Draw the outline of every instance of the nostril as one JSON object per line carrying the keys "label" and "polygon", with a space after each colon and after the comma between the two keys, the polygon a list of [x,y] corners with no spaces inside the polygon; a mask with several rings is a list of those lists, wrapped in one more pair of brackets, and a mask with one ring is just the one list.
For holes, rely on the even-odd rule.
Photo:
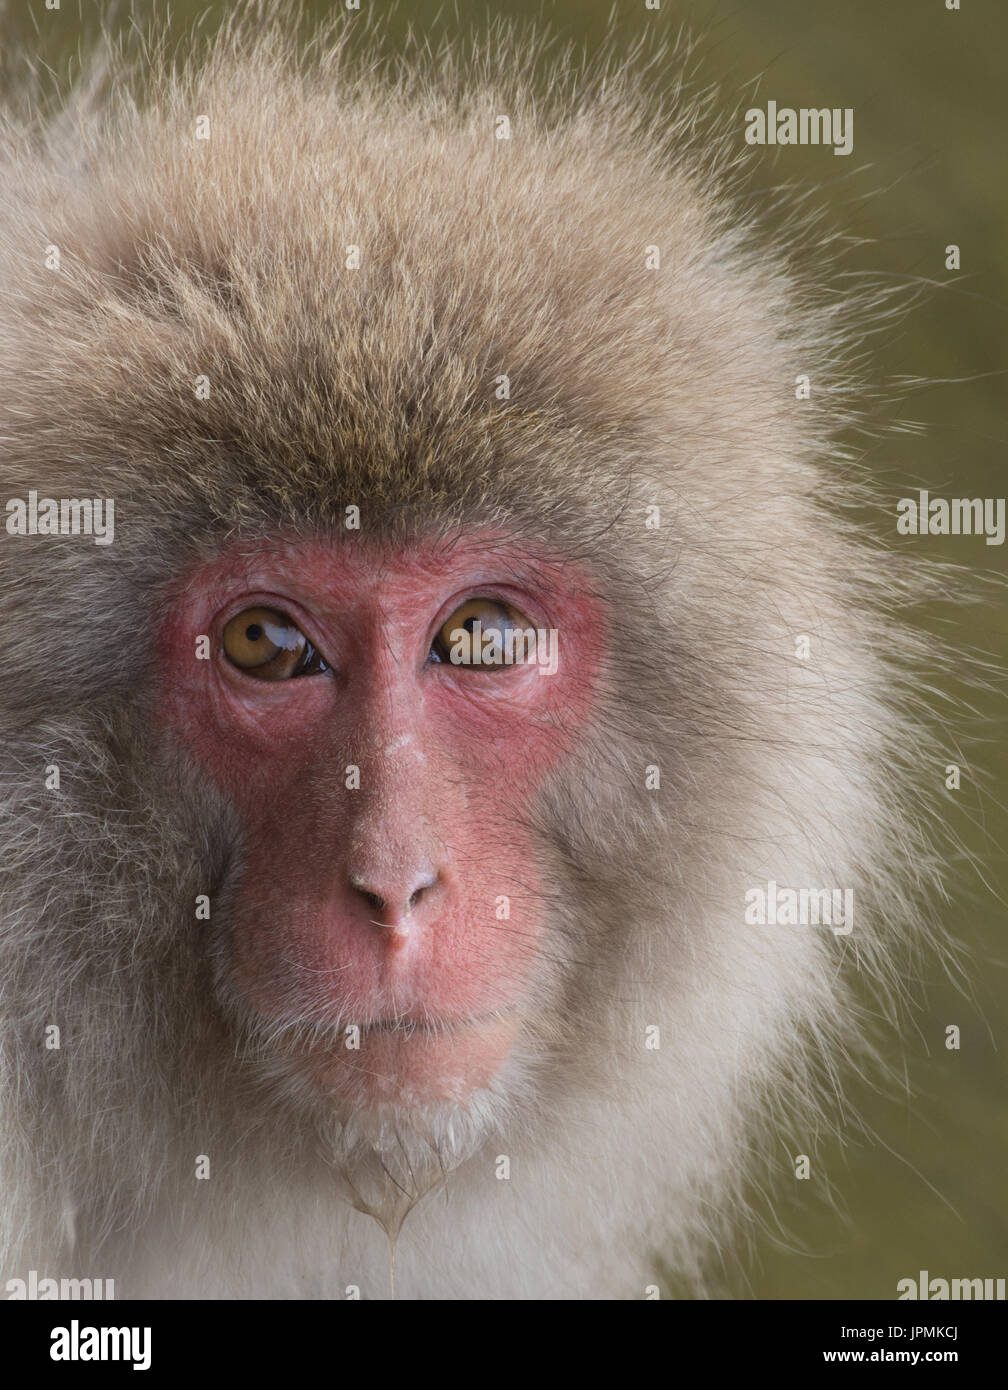
{"label": "nostril", "polygon": [[414,889],[408,898],[406,911],[408,916],[416,906],[424,895],[430,890],[436,887],[439,881],[438,873],[434,872],[422,876]]}
{"label": "nostril", "polygon": [[349,884],[351,888],[368,906],[371,910],[380,913],[386,910],[388,903],[384,895],[375,891],[367,886],[367,880],[352,873],[349,877]]}
{"label": "nostril", "polygon": [[373,913],[390,918],[390,923],[409,917],[421,899],[439,881],[436,873],[420,873],[404,883],[384,892],[378,892],[368,886],[367,878],[351,873],[348,884]]}

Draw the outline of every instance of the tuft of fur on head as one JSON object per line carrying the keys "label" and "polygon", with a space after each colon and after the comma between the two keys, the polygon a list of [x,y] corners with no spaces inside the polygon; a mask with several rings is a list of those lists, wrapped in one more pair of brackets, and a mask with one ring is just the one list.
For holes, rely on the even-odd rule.
{"label": "tuft of fur on head", "polygon": [[[100,551],[78,538],[2,539],[0,1006],[5,1269],[104,1263],[126,1293],[332,1294],[346,1282],[387,1293],[386,1254],[366,1211],[399,1237],[399,1292],[450,1297],[640,1294],[654,1255],[699,1278],[709,1243],[736,1215],[738,1175],[786,1118],[803,1134],[825,1114],[846,1054],[863,1046],[839,967],[853,957],[892,1011],[911,924],[938,874],[915,770],[924,735],[913,683],[927,652],[900,617],[934,583],[868,539],[849,518],[870,496],[863,468],[837,440],[859,422],[861,341],[890,306],[806,278],[740,195],[739,140],[712,119],[674,51],[594,69],[559,53],[547,84],[533,81],[537,44],[500,28],[466,55],[410,48],[396,65],[356,56],[332,29],[303,50],[276,23],[233,22],[200,63],[175,69],[155,47],[133,68],[119,57],[46,125],[8,121],[0,163],[0,360],[4,495],[114,497],[116,543]],[[238,1018],[226,991],[227,901],[242,849],[234,819],[153,729],[152,650],[160,616],[183,571],[228,543],[249,548],[275,533],[336,536],[349,503],[389,543],[484,522],[578,560],[614,618],[601,711],[581,756],[545,792],[535,826],[548,869],[557,986],[508,1077],[465,1112],[311,1115],[276,1053]],[[856,889],[853,937],[745,927],[744,893],[768,882]],[[198,892],[218,894],[209,948],[191,917]],[[46,1240],[71,1211],[77,1254]],[[814,404],[793,400],[797,371],[816,381]],[[192,1182],[194,1154],[211,1155],[212,1182]],[[62,1027],[60,1052],[41,1050],[47,1023]],[[61,766],[60,794],[43,790],[44,767]],[[511,1183],[493,1180],[496,1154],[511,1157]],[[813,660],[794,659],[796,635],[811,636]],[[661,791],[644,789],[649,764],[661,767]],[[511,140],[493,138],[497,115],[510,117]],[[511,377],[511,401],[494,398],[499,374]],[[661,1027],[661,1050],[644,1048],[647,1026]],[[661,270],[644,269],[650,244],[662,248]],[[47,245],[60,247],[61,271],[45,269]]]}

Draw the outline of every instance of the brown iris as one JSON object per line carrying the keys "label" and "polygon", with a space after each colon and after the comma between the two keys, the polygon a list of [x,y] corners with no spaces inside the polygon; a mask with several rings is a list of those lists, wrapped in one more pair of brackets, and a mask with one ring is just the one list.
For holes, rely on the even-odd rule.
{"label": "brown iris", "polygon": [[432,655],[438,661],[466,668],[496,670],[502,667],[524,663],[526,650],[521,641],[522,633],[532,634],[532,624],[516,609],[495,598],[476,596],[463,601],[440,627],[432,645]]}
{"label": "brown iris", "polygon": [[297,676],[315,674],[329,669],[310,642],[289,617],[281,611],[263,607],[253,607],[241,611],[226,624],[223,633],[224,652],[230,663],[254,678],[271,681],[283,681]]}

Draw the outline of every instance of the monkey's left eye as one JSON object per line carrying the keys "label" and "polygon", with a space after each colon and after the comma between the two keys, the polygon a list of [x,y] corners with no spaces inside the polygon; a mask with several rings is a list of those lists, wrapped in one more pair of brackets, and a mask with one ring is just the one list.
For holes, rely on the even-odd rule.
{"label": "monkey's left eye", "polygon": [[436,662],[449,663],[458,667],[499,669],[507,666],[524,664],[534,656],[535,630],[524,616],[510,605],[493,598],[477,596],[464,601],[439,628],[432,645],[430,658]]}
{"label": "monkey's left eye", "polygon": [[225,655],[231,664],[254,678],[270,681],[282,681],[299,676],[316,674],[330,669],[307,638],[285,613],[262,607],[252,607],[239,613],[228,622],[223,631],[223,644]]}

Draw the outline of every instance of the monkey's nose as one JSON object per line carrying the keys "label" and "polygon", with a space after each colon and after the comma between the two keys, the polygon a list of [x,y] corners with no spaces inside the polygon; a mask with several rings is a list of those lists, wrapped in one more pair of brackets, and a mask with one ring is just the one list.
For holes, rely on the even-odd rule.
{"label": "monkey's nose", "polygon": [[428,870],[421,870],[389,881],[382,879],[377,875],[348,874],[348,883],[355,895],[367,905],[370,920],[377,926],[385,928],[397,937],[405,939],[410,933],[410,917],[422,898],[437,886],[438,874]]}

